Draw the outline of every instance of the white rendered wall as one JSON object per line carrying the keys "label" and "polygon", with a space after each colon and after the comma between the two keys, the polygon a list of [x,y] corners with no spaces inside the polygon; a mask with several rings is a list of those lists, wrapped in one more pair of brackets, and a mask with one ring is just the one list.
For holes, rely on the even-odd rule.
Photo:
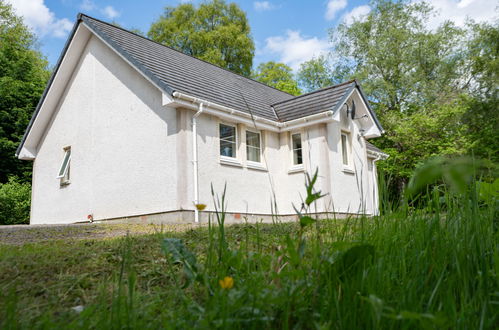
{"label": "white rendered wall", "polygon": [[[93,214],[95,220],[140,215],[185,209],[193,210],[192,130],[191,122],[194,111],[180,108],[175,109],[162,106],[162,95],[158,90],[94,36],[88,43],[59,103],[55,114],[38,149],[38,154],[34,164],[31,223],[69,223],[87,220],[88,214]],[[348,119],[342,110],[341,121],[315,125],[296,130],[302,134],[303,170],[293,171],[290,137],[291,132],[262,132],[264,154],[262,158],[263,169],[250,168],[246,162],[245,125],[237,124],[238,139],[237,160],[239,164],[235,166],[221,163],[219,153],[219,119],[203,113],[198,119],[199,203],[208,204],[208,210],[213,210],[211,183],[216,193],[221,194],[227,182],[227,211],[237,213],[270,214],[273,200],[280,214],[294,214],[293,204],[299,209],[305,194],[305,171],[312,173],[318,168],[320,176],[315,188],[328,195],[315,205],[312,211],[325,212],[371,213],[378,208],[376,178],[369,173],[364,139],[360,136],[360,121]],[[56,177],[67,145],[72,147],[71,185],[61,187]],[[351,166],[346,170],[342,163],[340,130],[349,130],[351,138]],[[358,107],[362,102],[354,95]]]}
{"label": "white rendered wall", "polygon": [[[305,194],[305,171],[312,174],[318,168],[319,178],[315,187],[327,196],[319,201],[311,210],[319,212],[342,212],[371,214],[373,205],[364,139],[360,135],[359,128],[356,123],[344,118],[344,124],[332,122],[327,124],[318,124],[295,131],[278,133],[262,132],[264,153],[262,164],[267,170],[254,169],[248,166],[246,159],[245,130],[250,128],[243,125],[224,121],[209,115],[203,114],[197,119],[198,131],[198,147],[200,203],[208,205],[207,210],[213,211],[213,202],[210,188],[212,183],[216,194],[221,194],[227,182],[227,212],[262,214],[270,214],[272,201],[276,203],[279,214],[294,214],[293,204],[299,209]],[[236,160],[239,164],[229,165],[220,160],[218,131],[220,122],[237,126],[238,142]],[[192,163],[185,159],[179,163],[179,170],[186,174],[181,209],[193,209],[192,168]],[[293,167],[290,143],[290,133],[301,132],[303,143],[303,171],[290,171]],[[342,163],[340,133],[342,129],[349,130],[351,138],[351,165],[346,170]],[[178,110],[185,119],[183,123],[186,132],[182,150],[188,150],[187,159],[191,160],[191,119],[194,112],[187,110]],[[179,154],[182,159],[186,157]]]}
{"label": "white rendered wall", "polygon": [[[93,214],[95,220],[144,214],[177,209],[176,126],[176,110],[161,107],[161,93],[98,39],[93,36],[89,41],[59,103],[51,123],[38,147],[38,154],[34,164],[32,213],[31,224],[52,223],[69,223],[87,220],[87,214]],[[66,146],[71,146],[72,153],[71,166],[71,184],[62,188],[56,178]]]}

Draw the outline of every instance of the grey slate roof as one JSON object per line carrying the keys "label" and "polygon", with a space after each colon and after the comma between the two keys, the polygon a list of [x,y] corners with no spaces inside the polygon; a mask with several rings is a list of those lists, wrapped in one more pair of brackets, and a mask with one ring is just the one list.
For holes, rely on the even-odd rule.
{"label": "grey slate roof", "polygon": [[378,148],[368,141],[366,139],[366,145],[367,149],[375,152],[384,153],[381,149]]}
{"label": "grey slate roof", "polygon": [[248,107],[254,115],[273,120],[277,119],[270,105],[284,100],[293,98],[294,96],[270,87],[261,83],[236,74],[209,63],[190,56],[120,28],[81,14],[81,20],[85,23],[119,52],[132,58],[134,64],[142,66],[141,70],[148,70],[146,74],[154,76],[168,92],[178,91],[232,108],[236,110],[248,113]]}
{"label": "grey slate roof", "polygon": [[21,141],[16,152],[16,156],[20,152],[45,99],[79,24],[83,22],[100,37],[167,93],[171,95],[175,91],[181,92],[243,112],[249,113],[267,119],[283,122],[335,109],[349,93],[350,89],[357,87],[365,101],[378,127],[383,130],[375,114],[370,108],[366,98],[357,82],[352,81],[323,89],[296,97],[251,79],[241,76],[209,63],[190,56],[123,29],[83,14],[78,14],[78,18],[66,43]]}
{"label": "grey slate roof", "polygon": [[331,110],[335,110],[338,105],[341,105],[352,89],[356,88],[356,81],[350,81],[341,84],[325,88],[306,94],[301,95],[288,100],[282,101],[273,105],[274,110],[281,121],[287,121]]}

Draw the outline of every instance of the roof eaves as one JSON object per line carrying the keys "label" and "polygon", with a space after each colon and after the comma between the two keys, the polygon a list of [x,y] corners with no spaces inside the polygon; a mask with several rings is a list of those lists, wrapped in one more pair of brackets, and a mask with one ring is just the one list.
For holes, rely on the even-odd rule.
{"label": "roof eaves", "polygon": [[[352,92],[355,88],[356,87],[356,83],[355,83],[347,90],[346,90],[342,98],[337,102],[336,106],[332,109],[330,110],[334,113],[336,113],[341,106],[345,103]],[[350,81],[349,83],[356,82],[354,81]]]}
{"label": "roof eaves", "polygon": [[361,87],[356,80],[354,80],[357,87],[361,96],[364,100],[365,104],[367,105],[368,109],[372,116],[378,128],[381,132],[382,133],[384,133],[384,130],[375,113],[370,106],[368,100]]}
{"label": "roof eaves", "polygon": [[272,106],[278,105],[283,103],[295,101],[297,99],[301,98],[317,93],[327,90],[331,89],[335,89],[344,85],[354,83],[352,82],[356,82],[353,80],[349,80],[351,81],[344,82],[336,85],[330,86],[313,91],[308,93],[302,94],[292,98],[274,103]]}
{"label": "roof eaves", "polygon": [[19,145],[14,156],[18,157],[19,154],[23,147],[27,137],[31,129],[43,103],[59,69],[64,57],[65,56],[79,25],[81,14],[78,14],[77,19],[74,25],[59,57],[53,71],[36,107],[26,129]]}
{"label": "roof eaves", "polygon": [[90,29],[107,43],[117,52],[128,61],[137,69],[145,75],[149,79],[153,82],[161,89],[166,93],[172,96],[175,90],[165,83],[152,73],[139,62],[132,56],[122,48],[118,45],[102,31],[97,27],[89,20],[88,20],[86,15],[80,14],[77,16],[81,17],[86,26]]}

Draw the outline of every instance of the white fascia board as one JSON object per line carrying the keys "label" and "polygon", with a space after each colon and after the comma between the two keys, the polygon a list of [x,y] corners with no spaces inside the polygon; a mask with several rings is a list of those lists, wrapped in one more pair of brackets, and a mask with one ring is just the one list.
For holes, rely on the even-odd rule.
{"label": "white fascia board", "polygon": [[60,100],[61,95],[64,93],[67,83],[70,79],[78,62],[79,62],[82,52],[88,41],[92,33],[80,24],[77,29],[62,61],[55,75],[37,114],[25,139],[17,158],[24,160],[32,160],[36,158],[38,145],[44,134],[47,127]]}
{"label": "white fascia board", "polygon": [[277,126],[257,121],[256,119],[254,122],[249,118],[241,116],[235,113],[231,113],[219,110],[202,101],[198,103],[189,102],[177,99],[176,99],[174,103],[175,106],[181,106],[190,109],[194,110],[198,110],[199,106],[198,104],[201,103],[204,105],[203,114],[209,114],[228,121],[237,123],[241,123],[258,130],[266,130],[275,132],[279,132],[279,128]]}
{"label": "white fascia board", "polygon": [[322,123],[326,123],[332,121],[336,121],[333,117],[333,112],[331,111],[321,112],[321,113],[305,117],[288,122],[282,123],[281,128],[281,132],[291,131],[305,127]]}
{"label": "white fascia board", "polygon": [[385,159],[389,158],[389,155],[385,153],[367,149],[367,154],[368,158],[371,158],[375,160],[373,161],[383,160],[387,160]]}
{"label": "white fascia board", "polygon": [[320,123],[325,123],[334,120],[332,111],[327,111],[286,122],[279,122],[251,115],[220,105],[178,92],[173,92],[174,102],[168,104],[174,107],[179,106],[183,106],[193,110],[198,110],[198,104],[203,103],[205,106],[205,112],[233,122],[242,123],[252,127],[262,130],[267,130],[275,132],[284,132],[313,125]]}
{"label": "white fascia board", "polygon": [[279,132],[278,122],[256,116],[252,116],[249,114],[236,110],[201,99],[185,94],[178,92],[173,92],[174,102],[170,104],[171,106],[180,105],[194,110],[198,110],[198,105],[202,103],[204,106],[204,112],[208,113],[233,122],[242,123],[251,127],[255,127],[258,129],[268,130],[270,131]]}

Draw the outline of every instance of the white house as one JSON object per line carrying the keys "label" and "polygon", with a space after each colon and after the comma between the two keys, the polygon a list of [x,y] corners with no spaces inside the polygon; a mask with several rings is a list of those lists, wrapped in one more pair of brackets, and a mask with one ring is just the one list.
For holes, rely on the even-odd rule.
{"label": "white house", "polygon": [[[228,219],[265,218],[276,212],[283,217],[294,215],[292,204],[301,205],[304,188],[304,172],[320,171],[316,187],[328,195],[319,201],[314,210],[321,212],[377,214],[378,208],[376,161],[387,156],[366,140],[382,135],[382,128],[357,82],[351,81],[296,97],[187,55],[105,22],[80,14],[49,82],[17,151],[18,159],[34,160],[31,217],[31,224],[74,223],[84,221],[128,218],[134,221],[204,221],[213,208],[211,184],[219,194],[227,183]],[[209,205],[199,215],[194,206],[199,203]]]}

